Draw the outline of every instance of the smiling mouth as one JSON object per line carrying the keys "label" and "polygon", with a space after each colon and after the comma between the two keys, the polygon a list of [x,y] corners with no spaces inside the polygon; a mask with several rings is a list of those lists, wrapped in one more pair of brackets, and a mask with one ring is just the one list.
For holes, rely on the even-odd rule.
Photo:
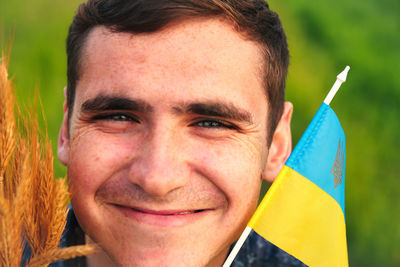
{"label": "smiling mouth", "polygon": [[151,225],[158,227],[178,227],[191,224],[212,213],[213,209],[203,209],[189,210],[185,209],[175,210],[156,210],[140,208],[128,206],[123,205],[113,204],[114,208],[123,214],[125,218],[127,218],[140,224]]}
{"label": "smiling mouth", "polygon": [[186,215],[198,213],[208,210],[209,209],[190,210],[156,210],[142,209],[131,207],[116,205],[117,207],[125,209],[129,209],[136,212],[145,214],[163,216],[169,216]]}

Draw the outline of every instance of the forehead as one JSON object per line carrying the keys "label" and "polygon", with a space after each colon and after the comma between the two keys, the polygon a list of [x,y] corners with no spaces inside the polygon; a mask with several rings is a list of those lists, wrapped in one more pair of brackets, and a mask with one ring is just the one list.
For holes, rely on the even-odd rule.
{"label": "forehead", "polygon": [[[83,56],[89,51],[95,48],[104,47],[105,44],[112,42],[115,44],[129,45],[133,48],[148,48],[147,45],[161,46],[167,49],[173,48],[181,50],[185,48],[190,49],[196,48],[196,50],[217,50],[221,52],[233,50],[238,50],[244,53],[250,52],[249,56],[257,58],[262,62],[261,53],[262,50],[261,45],[247,38],[245,33],[239,32],[235,29],[232,23],[225,19],[221,18],[194,18],[173,22],[168,24],[158,31],[146,33],[115,32],[104,26],[96,26],[89,34],[85,44]],[[200,47],[199,44],[207,44],[207,47]],[[176,46],[177,42],[181,45]],[[254,51],[255,47],[258,51]],[[127,43],[127,38],[130,41]]]}
{"label": "forehead", "polygon": [[[94,59],[93,54],[97,54],[100,51],[108,56],[118,57],[122,55],[128,59],[134,57],[138,60],[145,60],[156,59],[161,55],[170,55],[170,59],[174,59],[171,64],[178,60],[186,63],[190,66],[182,65],[182,67],[194,66],[191,64],[201,63],[217,67],[222,63],[230,66],[230,69],[240,69],[240,66],[246,67],[253,63],[254,72],[258,77],[263,66],[262,50],[261,46],[254,42],[245,39],[243,34],[236,31],[228,21],[220,19],[213,19],[199,18],[173,23],[168,25],[162,30],[150,33],[145,33],[137,34],[112,32],[104,26],[97,26],[90,33],[85,43],[82,55],[82,62],[84,66],[91,63],[89,59]],[[212,59],[208,56],[212,54]]]}
{"label": "forehead", "polygon": [[[83,50],[81,61],[81,77],[77,84],[84,82],[91,82],[83,86],[85,92],[78,93],[77,97],[93,97],[87,88],[93,87],[95,82],[97,88],[112,90],[129,85],[137,89],[152,88],[157,91],[156,86],[170,87],[168,92],[185,90],[188,96],[191,88],[210,88],[214,87],[214,91],[207,91],[217,97],[224,97],[224,90],[218,90],[222,87],[229,88],[234,97],[239,98],[241,93],[252,94],[252,90],[257,90],[264,94],[262,70],[264,64],[260,47],[257,43],[245,39],[243,35],[237,32],[229,22],[219,19],[194,19],[172,24],[157,32],[137,34],[112,32],[103,26],[99,26],[93,29],[88,37]],[[199,94],[199,90],[193,90],[192,98]],[[113,89],[108,84],[102,84],[113,81]],[[202,90],[200,94],[207,95],[206,90]],[[250,85],[255,89],[242,88]]]}

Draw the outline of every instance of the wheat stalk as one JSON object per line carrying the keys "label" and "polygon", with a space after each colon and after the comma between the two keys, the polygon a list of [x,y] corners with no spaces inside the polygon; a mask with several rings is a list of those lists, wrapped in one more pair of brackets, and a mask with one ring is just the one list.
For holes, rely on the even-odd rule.
{"label": "wheat stalk", "polygon": [[[2,52],[2,59],[0,63],[0,208],[1,212],[0,221],[0,260],[1,266],[17,266],[20,262],[20,258],[15,258],[15,254],[22,254],[21,234],[22,232],[21,209],[15,208],[15,192],[20,180],[18,176],[13,177],[12,173],[16,164],[11,164],[10,168],[7,168],[10,162],[13,157],[16,144],[16,123],[14,113],[14,109],[15,97],[12,88],[12,84],[8,77],[6,56]],[[19,155],[15,154],[14,158]]]}
{"label": "wheat stalk", "polygon": [[15,97],[13,93],[12,88],[11,82],[8,78],[7,66],[8,62],[6,60],[4,53],[2,53],[2,59],[0,63],[0,122],[1,126],[0,131],[0,191],[4,192],[3,188],[5,183],[4,178],[6,167],[10,159],[15,146],[15,124],[14,109]]}
{"label": "wheat stalk", "polygon": [[83,245],[81,246],[77,246],[58,249],[50,250],[40,256],[35,258],[30,262],[29,267],[38,267],[47,265],[53,262],[55,262],[75,257],[83,256],[94,253],[96,252],[96,248],[92,246]]}
{"label": "wheat stalk", "polygon": [[[40,134],[36,113],[30,110],[24,118],[17,106],[11,80],[8,79],[7,62],[0,59],[0,266],[21,266],[22,256],[24,245],[28,244],[32,252],[32,256],[29,262],[29,266],[43,266],[59,260],[72,258],[78,256],[83,256],[94,252],[94,247],[87,245],[58,249],[59,242],[66,224],[68,197],[68,189],[65,178],[54,179],[53,158],[51,146],[46,134]],[[17,127],[16,118],[21,119],[21,127]],[[1,58],[5,58],[3,53]]]}

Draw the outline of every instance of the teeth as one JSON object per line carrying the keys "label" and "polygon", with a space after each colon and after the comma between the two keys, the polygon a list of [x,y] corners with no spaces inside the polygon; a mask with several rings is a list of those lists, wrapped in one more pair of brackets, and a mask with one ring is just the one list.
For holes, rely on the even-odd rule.
{"label": "teeth", "polygon": [[193,213],[194,212],[188,211],[179,213],[177,214],[182,215]]}

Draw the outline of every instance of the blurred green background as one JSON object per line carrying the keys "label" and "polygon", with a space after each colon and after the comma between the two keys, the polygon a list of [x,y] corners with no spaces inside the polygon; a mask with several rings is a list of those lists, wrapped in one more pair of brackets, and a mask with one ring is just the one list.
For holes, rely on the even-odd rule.
{"label": "blurred green background", "polygon": [[[301,0],[269,0],[270,7],[279,13],[287,33],[291,54],[291,62],[287,86],[287,99],[295,104],[293,123],[293,141],[296,143],[335,80],[335,76],[347,65],[352,66],[348,78],[331,105],[339,116],[347,137],[346,188],[346,217],[350,266],[400,266],[400,165],[398,152],[400,142],[400,0],[366,0],[362,1],[332,0],[311,1]],[[35,88],[39,88],[47,122],[49,135],[52,140],[55,155],[59,124],[62,118],[63,88],[66,84],[66,69],[65,40],[68,26],[80,0],[46,0],[0,0],[0,42],[2,50],[13,39],[11,58],[9,68],[16,85],[18,98],[21,103],[31,103]],[[65,176],[66,170],[56,159],[55,166],[57,176]]]}

